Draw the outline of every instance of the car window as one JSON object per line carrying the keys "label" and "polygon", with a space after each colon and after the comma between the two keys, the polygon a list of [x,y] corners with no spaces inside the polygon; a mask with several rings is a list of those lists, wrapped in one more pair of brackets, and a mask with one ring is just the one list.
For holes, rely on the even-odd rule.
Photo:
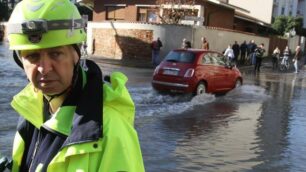
{"label": "car window", "polygon": [[212,62],[209,54],[207,53],[203,56],[202,60],[202,64],[212,64]]}
{"label": "car window", "polygon": [[226,59],[224,55],[218,53],[214,53],[214,55],[213,55],[216,60],[216,64],[221,65],[223,65],[223,67],[226,63]]}
{"label": "car window", "polygon": [[203,58],[203,60],[202,58],[203,64],[217,64],[217,60],[212,53],[206,53]]}
{"label": "car window", "polygon": [[193,62],[195,58],[195,54],[193,52],[177,51],[172,51],[170,52],[169,52],[167,56],[165,58],[166,61],[178,62],[185,63],[191,63]]}

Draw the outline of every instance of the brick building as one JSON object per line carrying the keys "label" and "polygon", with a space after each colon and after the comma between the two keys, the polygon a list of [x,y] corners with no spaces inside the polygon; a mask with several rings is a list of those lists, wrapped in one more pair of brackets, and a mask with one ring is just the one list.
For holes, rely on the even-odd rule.
{"label": "brick building", "polygon": [[93,13],[93,22],[106,21],[122,21],[152,23],[160,23],[167,20],[167,15],[171,11],[176,10],[179,14],[181,10],[185,14],[179,21],[180,24],[186,24],[204,26],[215,27],[241,31],[254,33],[258,33],[259,28],[269,26],[269,24],[261,21],[251,16],[245,14],[249,12],[242,8],[230,4],[225,1],[209,0],[195,0],[193,5],[173,5],[165,4],[160,6],[156,5],[156,1],[148,0],[132,0],[128,1],[112,0],[105,0],[103,1],[95,1]]}
{"label": "brick building", "polygon": [[[95,55],[110,58],[121,60],[125,59],[150,60],[151,56],[151,52],[150,43],[157,38],[160,37],[164,45],[161,51],[161,57],[174,48],[179,47],[182,39],[185,38],[191,41],[193,47],[198,48],[200,43],[201,37],[206,37],[209,41],[212,49],[221,52],[227,45],[236,41],[240,43],[245,40],[249,40],[253,39],[259,42],[264,42],[268,47],[269,43],[268,39],[261,37],[257,35],[261,29],[269,26],[269,24],[247,14],[251,12],[243,8],[230,4],[227,0],[194,0],[195,4],[167,4],[157,5],[156,1],[148,0],[131,0],[127,1],[117,0],[104,0],[102,1],[94,0],[93,21],[88,24],[88,37],[87,39],[89,52]],[[170,21],[167,14],[174,11],[178,13],[184,12],[178,21],[178,25],[173,25],[161,24]]]}

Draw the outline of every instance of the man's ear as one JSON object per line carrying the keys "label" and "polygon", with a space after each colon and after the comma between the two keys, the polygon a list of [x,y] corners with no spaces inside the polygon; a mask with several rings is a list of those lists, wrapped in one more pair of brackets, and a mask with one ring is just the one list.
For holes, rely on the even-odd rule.
{"label": "man's ear", "polygon": [[80,58],[75,50],[73,52],[73,59],[75,66],[77,64]]}
{"label": "man's ear", "polygon": [[77,52],[73,46],[70,46],[69,48],[72,53],[71,56],[72,54],[73,60],[73,62],[75,66],[78,62],[80,58]]}

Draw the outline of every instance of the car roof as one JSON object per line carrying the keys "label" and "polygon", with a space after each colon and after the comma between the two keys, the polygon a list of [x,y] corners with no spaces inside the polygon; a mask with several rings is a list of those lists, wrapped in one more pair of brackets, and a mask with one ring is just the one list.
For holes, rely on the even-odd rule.
{"label": "car roof", "polygon": [[201,53],[208,52],[219,53],[215,51],[201,49],[191,48],[178,48],[180,49],[175,49],[172,51],[183,51],[197,53]]}

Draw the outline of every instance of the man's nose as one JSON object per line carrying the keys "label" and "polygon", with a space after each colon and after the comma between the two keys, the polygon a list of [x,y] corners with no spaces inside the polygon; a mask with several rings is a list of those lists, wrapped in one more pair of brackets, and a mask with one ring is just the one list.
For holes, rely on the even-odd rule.
{"label": "man's nose", "polygon": [[42,74],[46,74],[50,72],[51,70],[52,72],[52,62],[50,58],[45,53],[41,53],[40,59],[38,65],[38,71]]}

